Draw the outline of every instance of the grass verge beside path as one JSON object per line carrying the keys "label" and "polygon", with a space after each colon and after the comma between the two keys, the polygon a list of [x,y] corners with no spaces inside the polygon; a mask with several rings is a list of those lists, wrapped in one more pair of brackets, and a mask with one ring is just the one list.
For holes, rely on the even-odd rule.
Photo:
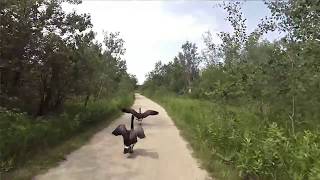
{"label": "grass verge beside path", "polygon": [[224,160],[218,157],[216,153],[212,151],[212,147],[208,142],[208,138],[203,137],[199,131],[201,131],[201,126],[206,126],[210,123],[210,119],[208,116],[213,104],[209,104],[208,102],[202,102],[198,100],[194,100],[185,98],[180,98],[172,96],[149,96],[143,93],[144,95],[160,104],[165,109],[176,125],[180,131],[180,134],[188,141],[191,146],[193,150],[193,154],[196,158],[200,159],[201,166],[206,169],[211,176],[216,179],[222,179],[235,180],[240,179],[236,170],[232,165],[228,165]]}
{"label": "grass verge beside path", "polygon": [[201,160],[202,164],[212,176],[218,179],[262,179],[301,179],[320,180],[320,135],[318,131],[312,131],[307,129],[292,134],[277,123],[282,120],[272,119],[265,121],[258,114],[244,106],[233,106],[219,103],[215,103],[205,100],[192,99],[187,97],[179,97],[172,95],[156,95],[150,97],[163,106],[171,117],[182,134],[193,148],[195,156]]}
{"label": "grass verge beside path", "polygon": [[121,113],[119,112],[109,117],[105,120],[90,127],[83,132],[75,135],[69,139],[53,148],[47,148],[39,154],[35,155],[32,159],[28,160],[25,164],[19,167],[11,172],[5,174],[3,180],[19,180],[32,179],[36,175],[44,172],[53,167],[57,165],[62,161],[65,160],[65,156],[73,151],[78,149],[89,141],[92,136],[109,125],[113,119],[117,118]]}
{"label": "grass verge beside path", "polygon": [[[47,135],[45,140],[41,140],[41,137],[38,137],[40,141],[46,141],[46,145],[43,144],[35,145],[34,149],[26,150],[26,157],[22,160],[16,162],[15,167],[6,172],[0,172],[0,180],[28,180],[38,174],[43,173],[52,167],[56,166],[60,162],[64,160],[66,155],[86,144],[91,137],[98,132],[106,127],[115,119],[121,115],[120,107],[126,107],[132,105],[134,100],[133,95],[126,97],[118,97],[113,99],[111,103],[101,102],[94,104],[88,105],[87,112],[81,112],[79,107],[70,107],[68,110],[68,118],[64,120],[66,124],[69,117],[70,124],[72,122],[73,131],[68,133],[64,133],[65,137],[57,134]],[[70,127],[48,125],[46,127],[48,132],[56,131],[69,130]],[[53,141],[47,140],[49,139],[56,139]],[[77,127],[74,127],[74,123],[76,123]],[[56,142],[59,138],[61,142]],[[23,152],[15,152],[20,154]]]}

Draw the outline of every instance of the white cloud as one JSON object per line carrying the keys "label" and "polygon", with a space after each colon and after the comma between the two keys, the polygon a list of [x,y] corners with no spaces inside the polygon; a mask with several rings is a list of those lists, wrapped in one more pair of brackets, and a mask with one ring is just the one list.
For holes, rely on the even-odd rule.
{"label": "white cloud", "polygon": [[73,8],[80,13],[90,13],[94,29],[98,33],[97,38],[98,40],[102,41],[103,37],[103,31],[119,31],[121,36],[126,41],[125,46],[127,50],[125,57],[128,68],[128,72],[137,76],[140,84],[145,80],[146,73],[152,70],[156,61],[161,60],[165,62],[172,60],[174,56],[178,53],[183,42],[187,40],[195,42],[201,47],[202,45],[202,34],[209,29],[216,29],[215,24],[215,20],[211,19],[209,24],[199,20],[199,17],[192,14],[176,14],[173,12],[169,12],[164,8],[163,4],[168,2],[136,1],[119,1],[115,2],[107,1],[85,1],[81,4],[76,6],[63,4],[63,8],[68,11],[72,10]]}

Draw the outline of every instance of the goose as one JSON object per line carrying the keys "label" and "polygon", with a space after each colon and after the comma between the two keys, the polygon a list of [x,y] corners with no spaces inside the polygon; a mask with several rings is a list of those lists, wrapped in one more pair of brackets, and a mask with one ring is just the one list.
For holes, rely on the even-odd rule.
{"label": "goose", "polygon": [[139,113],[134,110],[135,109],[128,108],[124,108],[123,107],[122,112],[129,113],[130,113],[137,118],[137,119],[140,123],[141,126],[142,120],[143,119],[149,116],[150,115],[158,115],[159,113],[159,112],[152,110],[148,110],[143,113],[141,113],[141,108],[139,108]]}
{"label": "goose", "polygon": [[141,139],[145,138],[145,136],[143,128],[140,126],[138,126],[135,130],[134,127],[134,117],[132,114],[131,119],[131,129],[129,130],[128,131],[125,124],[121,124],[117,126],[117,128],[111,133],[116,136],[122,135],[123,139],[124,147],[124,154],[129,153],[133,153],[133,147],[137,142],[137,137],[139,137]]}

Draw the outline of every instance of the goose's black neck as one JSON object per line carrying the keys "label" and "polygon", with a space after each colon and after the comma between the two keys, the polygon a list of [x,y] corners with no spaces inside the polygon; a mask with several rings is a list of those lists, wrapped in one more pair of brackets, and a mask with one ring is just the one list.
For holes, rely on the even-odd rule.
{"label": "goose's black neck", "polygon": [[134,128],[134,116],[132,114],[131,121],[131,130],[135,129]]}

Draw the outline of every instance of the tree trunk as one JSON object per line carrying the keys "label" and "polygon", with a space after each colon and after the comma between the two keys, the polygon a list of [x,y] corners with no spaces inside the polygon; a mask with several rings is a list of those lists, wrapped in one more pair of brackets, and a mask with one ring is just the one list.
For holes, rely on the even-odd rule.
{"label": "tree trunk", "polygon": [[50,102],[52,97],[51,89],[47,87],[47,84],[45,79],[44,78],[43,83],[42,90],[40,87],[40,101],[37,115],[40,116],[45,115],[49,109]]}
{"label": "tree trunk", "polygon": [[85,101],[84,106],[87,107],[87,104],[90,98],[90,94],[89,93],[86,97]]}

